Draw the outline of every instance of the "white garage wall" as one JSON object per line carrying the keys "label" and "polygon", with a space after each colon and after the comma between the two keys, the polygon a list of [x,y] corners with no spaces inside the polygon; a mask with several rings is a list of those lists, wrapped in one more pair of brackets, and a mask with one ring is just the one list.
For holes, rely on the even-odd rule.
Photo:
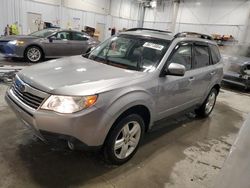
{"label": "white garage wall", "polygon": [[110,15],[108,23],[109,27],[111,28],[115,27],[117,31],[121,30],[124,28],[130,28],[137,27],[138,23],[139,4],[137,1],[133,0],[111,0]]}
{"label": "white garage wall", "polygon": [[64,0],[64,6],[67,7],[74,9],[77,9],[86,11],[90,11],[102,14],[108,14],[109,12],[110,0]]}
{"label": "white garage wall", "polygon": [[[245,25],[250,9],[250,1],[244,0],[185,0],[180,3],[178,14],[177,23],[175,28],[175,32],[188,31],[192,31],[205,33],[210,34],[226,34],[233,35],[237,39],[241,41],[243,35],[245,31]],[[172,11],[172,1],[165,1],[162,6],[155,9],[147,9],[145,14],[145,18],[144,27],[150,27],[160,29],[171,29]]]}
{"label": "white garage wall", "polygon": [[0,7],[0,35],[4,33],[4,29],[7,24],[11,24],[15,22],[15,21],[19,21],[20,24],[22,20],[22,9],[21,11],[19,7],[22,7],[22,1],[16,0],[1,0]]}
{"label": "white garage wall", "polygon": [[[40,13],[42,16],[43,20],[57,24],[64,28],[72,27],[74,24],[74,19],[79,19],[80,29],[87,25],[95,28],[97,23],[102,23],[106,24],[106,37],[110,36],[110,31],[107,29],[114,27],[118,30],[125,28],[137,27],[138,23],[138,17],[139,5],[137,1],[133,0],[1,0],[0,7],[0,35],[3,34],[4,27],[8,24],[14,23],[16,21],[22,23],[21,27],[24,34],[28,33],[27,20],[27,12]],[[247,32],[245,24],[250,13],[250,1],[242,0],[185,0],[180,3],[175,31],[175,32],[186,31],[192,31],[210,34],[214,33],[223,34],[230,34],[234,36],[239,40],[242,40],[243,35]],[[146,9],[145,16],[144,27],[160,29],[171,29],[172,13],[172,0],[167,0],[159,4],[156,9]],[[63,2],[63,6],[59,5]]]}
{"label": "white garage wall", "polygon": [[23,29],[23,33],[30,33],[29,29],[28,31],[27,18],[28,12],[37,13],[42,15],[42,20],[48,22],[50,22],[54,24],[58,24],[56,23],[59,22],[60,18],[59,5],[50,4],[37,2],[35,1],[24,0],[23,2],[23,6],[22,11],[23,11],[22,18],[22,22],[19,23],[23,23],[22,27]]}
{"label": "white garage wall", "polygon": [[194,2],[181,3],[179,13],[177,20],[178,24],[176,26],[176,31],[192,30],[205,33],[212,34],[212,33],[225,34],[233,35],[235,37],[240,41],[244,31],[244,26],[246,22],[250,9],[250,1],[240,0],[237,1],[233,0],[224,0],[218,1],[214,0],[204,1],[204,0],[200,3]]}
{"label": "white garage wall", "polygon": [[172,2],[170,1],[165,1],[160,4],[158,4],[157,8],[153,9],[151,8],[147,8],[145,12],[144,25],[144,27],[151,28],[167,30],[170,30],[172,15]]}
{"label": "white garage wall", "polygon": [[45,3],[47,4],[60,5],[61,1],[62,0],[33,0],[33,1]]}

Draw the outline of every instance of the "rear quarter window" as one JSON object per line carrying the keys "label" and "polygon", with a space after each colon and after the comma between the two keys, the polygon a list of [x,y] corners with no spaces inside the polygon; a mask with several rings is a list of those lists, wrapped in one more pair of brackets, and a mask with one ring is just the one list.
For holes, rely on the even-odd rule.
{"label": "rear quarter window", "polygon": [[210,45],[212,44],[209,45],[211,52],[212,60],[213,64],[215,64],[219,62],[221,58],[221,57],[218,47],[215,45]]}

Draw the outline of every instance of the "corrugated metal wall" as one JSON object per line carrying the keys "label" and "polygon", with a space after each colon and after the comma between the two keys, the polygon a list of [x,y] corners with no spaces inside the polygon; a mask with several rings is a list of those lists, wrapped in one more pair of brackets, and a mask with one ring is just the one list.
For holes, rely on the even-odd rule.
{"label": "corrugated metal wall", "polygon": [[[246,27],[246,21],[249,14],[250,8],[250,0],[201,0],[197,1],[193,0],[185,0],[181,1],[178,12],[177,23],[176,22],[175,32],[188,31],[202,32],[203,33],[212,34],[216,33],[221,34],[228,34],[232,35],[241,41],[245,31]],[[168,0],[163,2],[161,7],[157,7],[157,9],[147,9],[145,14],[145,18],[144,27],[149,27],[161,29],[168,29],[171,27],[172,17],[172,1]]]}
{"label": "corrugated metal wall", "polygon": [[[111,0],[110,15],[103,13],[103,14],[75,9],[66,7],[60,8],[59,0],[50,0],[49,3],[39,2],[40,0],[33,1],[31,0],[1,0],[0,7],[0,34],[3,34],[4,27],[18,20],[21,25],[23,33],[28,33],[27,18],[27,12],[40,13],[42,16],[43,20],[54,23],[54,24],[58,23],[64,28],[72,25],[72,20],[76,18],[80,19],[81,30],[86,25],[96,27],[97,22],[106,24],[107,36],[109,36],[109,32],[107,29],[111,27],[116,27],[117,30],[124,28],[136,27],[138,23],[138,10],[139,5],[137,1],[133,0]],[[250,9],[250,1],[242,0],[202,0],[198,1],[192,0],[186,0],[181,2],[178,13],[177,23],[175,28],[175,32],[186,31],[193,31],[206,33],[210,34],[214,33],[223,34],[230,34],[234,36],[239,40],[243,37],[246,30],[247,17],[248,17]],[[168,29],[171,27],[172,15],[172,0],[163,1],[156,9],[147,9],[145,15],[144,27],[160,29]],[[107,12],[107,1],[93,0],[92,6],[101,2],[103,3],[99,6],[106,7],[102,12]]]}

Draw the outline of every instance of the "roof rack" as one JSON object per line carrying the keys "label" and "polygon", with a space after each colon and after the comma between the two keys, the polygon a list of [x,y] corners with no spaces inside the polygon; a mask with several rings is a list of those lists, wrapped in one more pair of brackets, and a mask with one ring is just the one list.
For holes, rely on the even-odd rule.
{"label": "roof rack", "polygon": [[192,32],[179,32],[181,33],[176,33],[178,34],[174,35],[175,38],[182,37],[186,37],[190,36],[204,39],[213,40],[212,36],[211,36],[204,34]]}
{"label": "roof rack", "polygon": [[143,31],[141,30],[152,31],[164,33],[173,33],[169,31],[167,31],[154,29],[146,28],[132,28],[130,29],[125,30],[128,31],[138,31],[140,30]]}

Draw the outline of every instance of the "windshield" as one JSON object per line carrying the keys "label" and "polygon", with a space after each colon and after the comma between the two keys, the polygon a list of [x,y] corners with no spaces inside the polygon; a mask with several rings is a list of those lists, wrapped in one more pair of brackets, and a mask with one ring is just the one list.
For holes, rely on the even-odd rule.
{"label": "windshield", "polygon": [[111,38],[107,40],[101,44],[95,49],[90,53],[89,58],[96,61],[118,67],[126,69],[141,71],[146,72],[153,71],[157,66],[166,52],[171,41],[160,39],[145,37],[141,37],[129,35],[120,35]]}
{"label": "windshield", "polygon": [[55,32],[57,30],[55,29],[46,29],[42,30],[29,34],[31,36],[39,37],[44,38],[49,36]]}

